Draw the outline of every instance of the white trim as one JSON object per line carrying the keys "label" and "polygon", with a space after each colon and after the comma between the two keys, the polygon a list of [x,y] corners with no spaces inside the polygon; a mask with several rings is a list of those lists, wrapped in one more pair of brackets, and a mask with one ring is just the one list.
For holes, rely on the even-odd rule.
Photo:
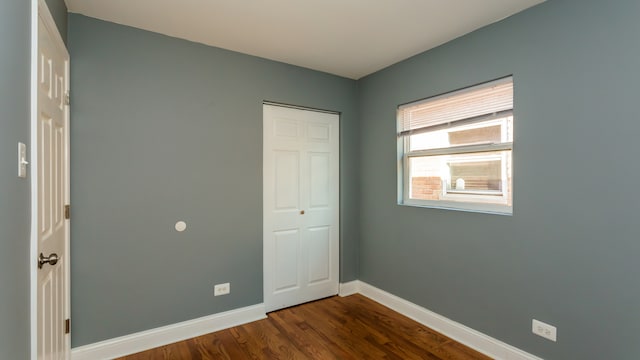
{"label": "white trim", "polygon": [[495,359],[512,360],[542,360],[542,359],[475,330],[431,311],[366,283],[359,281],[354,281],[346,284],[351,289],[355,289],[361,294],[381,304],[430,328],[467,346]]}
{"label": "white trim", "polygon": [[361,283],[357,280],[345,283],[340,283],[339,286],[339,296],[344,297],[352,295],[360,292],[359,284]]}
{"label": "white trim", "polygon": [[[513,206],[475,202],[461,202],[445,200],[427,200],[409,199],[397,205],[404,206],[421,207],[426,208],[450,210],[469,212],[488,214],[511,216],[513,215]],[[447,195],[450,197],[453,195]]]}
{"label": "white trim", "polygon": [[493,152],[511,150],[513,149],[513,142],[503,142],[499,143],[478,144],[470,145],[454,146],[439,148],[420,150],[415,150],[407,152],[406,156],[410,158],[415,157],[437,156],[442,155],[474,154],[480,154],[488,152]]}
{"label": "white trim", "polygon": [[213,332],[225,329],[266,318],[264,303],[224,312],[187,321],[132,334],[79,347],[72,349],[72,360],[88,360],[111,359],[128,355]]}
{"label": "white trim", "polygon": [[37,55],[38,53],[38,12],[39,4],[43,0],[31,0],[31,50],[30,59],[31,63],[30,72],[30,142],[29,150],[30,154],[30,164],[28,168],[28,175],[30,183],[31,206],[30,243],[29,257],[28,262],[30,270],[30,360],[37,360],[37,338],[38,334],[37,323],[37,288],[38,284],[37,277],[37,214],[38,210],[37,199],[37,169],[38,165],[37,160],[37,125],[38,87],[37,81],[38,75]]}

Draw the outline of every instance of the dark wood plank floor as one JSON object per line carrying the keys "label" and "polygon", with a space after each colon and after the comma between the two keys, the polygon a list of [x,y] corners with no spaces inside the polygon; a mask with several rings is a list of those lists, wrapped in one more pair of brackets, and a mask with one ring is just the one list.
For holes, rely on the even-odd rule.
{"label": "dark wood plank floor", "polygon": [[354,295],[346,297],[333,297],[269,313],[266,319],[209,334],[125,357],[119,360],[198,359],[342,359],[433,359],[490,359],[485,356],[379,304],[361,295]]}

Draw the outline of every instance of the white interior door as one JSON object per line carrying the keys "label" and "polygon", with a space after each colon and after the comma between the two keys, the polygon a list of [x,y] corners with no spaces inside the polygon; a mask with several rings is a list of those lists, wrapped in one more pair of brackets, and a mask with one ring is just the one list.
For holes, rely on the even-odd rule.
{"label": "white interior door", "polygon": [[337,294],[339,278],[339,115],[270,105],[264,105],[263,182],[263,201],[264,301],[267,312]]}
{"label": "white interior door", "polygon": [[65,206],[69,199],[69,115],[67,101],[69,75],[69,55],[56,28],[45,4],[41,0],[38,8],[37,67],[37,107],[35,124],[36,142],[32,146],[33,157],[35,164],[32,175],[37,183],[35,194],[37,201],[37,213],[32,221],[36,221],[38,263],[37,278],[37,359],[68,359],[70,354],[70,339],[68,335],[69,293],[69,223],[65,215]]}

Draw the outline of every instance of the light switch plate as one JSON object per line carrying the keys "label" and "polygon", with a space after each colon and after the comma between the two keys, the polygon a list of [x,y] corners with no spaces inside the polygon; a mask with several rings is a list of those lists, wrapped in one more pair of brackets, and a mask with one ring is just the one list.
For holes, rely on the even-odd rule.
{"label": "light switch plate", "polygon": [[27,166],[29,163],[27,160],[27,153],[26,144],[19,142],[18,145],[18,177],[22,178],[26,178],[27,176]]}

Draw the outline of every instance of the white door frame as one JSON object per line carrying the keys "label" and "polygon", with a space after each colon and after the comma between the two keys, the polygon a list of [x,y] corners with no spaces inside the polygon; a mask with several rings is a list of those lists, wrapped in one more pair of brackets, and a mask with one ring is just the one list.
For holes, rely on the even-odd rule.
{"label": "white door frame", "polygon": [[[53,18],[44,0],[31,0],[31,11],[30,18],[31,24],[30,83],[30,158],[29,173],[31,193],[30,247],[28,263],[30,267],[30,351],[32,360],[37,360],[38,332],[38,227],[37,221],[38,217],[38,139],[37,127],[38,121],[38,58],[39,51],[38,42],[38,25],[40,16],[50,30],[55,42],[64,50],[69,59],[69,54]],[[65,250],[68,261],[65,261],[66,291],[65,318],[70,318],[70,232],[67,230],[65,238]],[[70,141],[69,134],[69,110],[67,106],[66,115],[65,153],[66,171],[66,186],[65,204],[70,204],[70,162],[69,145]],[[70,351],[70,336],[67,336],[65,345]],[[67,75],[65,87],[70,90],[69,77]],[[67,74],[70,74],[69,64],[67,64]]]}

